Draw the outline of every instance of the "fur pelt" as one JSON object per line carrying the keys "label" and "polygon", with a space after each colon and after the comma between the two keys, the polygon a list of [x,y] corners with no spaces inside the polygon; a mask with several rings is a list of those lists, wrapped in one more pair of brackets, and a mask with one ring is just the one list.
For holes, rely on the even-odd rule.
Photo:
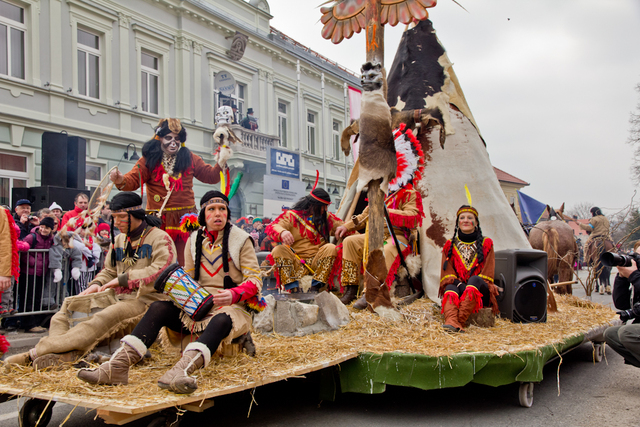
{"label": "fur pelt", "polygon": [[359,126],[360,132],[360,139],[359,158],[360,168],[358,180],[357,191],[361,191],[371,180],[382,179],[380,187],[385,194],[388,192],[388,183],[395,177],[397,168],[394,141],[391,125],[391,115],[383,89],[386,84],[386,77],[381,64],[368,62],[363,65],[362,72],[363,93],[361,103],[361,113]]}

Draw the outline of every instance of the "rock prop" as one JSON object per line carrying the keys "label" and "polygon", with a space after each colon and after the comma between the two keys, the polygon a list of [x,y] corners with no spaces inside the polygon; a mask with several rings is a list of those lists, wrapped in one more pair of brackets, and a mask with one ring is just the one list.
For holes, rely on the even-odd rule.
{"label": "rock prop", "polygon": [[495,317],[492,312],[491,308],[482,308],[476,313],[472,313],[469,317],[467,321],[465,326],[473,325],[486,328],[495,326]]}
{"label": "rock prop", "polygon": [[272,296],[265,297],[267,308],[254,316],[253,329],[264,334],[274,333],[285,336],[302,336],[319,332],[335,330],[347,324],[351,319],[348,309],[344,306],[336,296],[328,292],[322,292],[314,298],[313,303],[306,303],[293,300],[285,301],[277,300]]}

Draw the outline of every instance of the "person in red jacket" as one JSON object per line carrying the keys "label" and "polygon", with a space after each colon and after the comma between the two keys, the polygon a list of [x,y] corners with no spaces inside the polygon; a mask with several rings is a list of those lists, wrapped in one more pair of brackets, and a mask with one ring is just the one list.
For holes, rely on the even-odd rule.
{"label": "person in red jacket", "polygon": [[72,218],[77,217],[80,213],[88,208],[89,201],[88,196],[84,193],[77,193],[74,199],[74,209],[65,213],[60,223],[59,228],[61,228]]}
{"label": "person in red jacket", "polygon": [[187,134],[186,130],[178,119],[167,118],[159,121],[154,137],[143,145],[141,157],[129,173],[123,174],[117,169],[111,172],[110,177],[120,191],[134,191],[145,184],[148,192],[146,212],[158,212],[163,205],[168,194],[171,193],[162,213],[162,227],[172,238],[176,245],[179,263],[184,266],[184,247],[189,234],[180,230],[180,219],[184,214],[197,212],[193,187],[194,178],[208,184],[216,184],[220,182],[221,167],[217,164],[212,166],[204,162],[202,158],[192,153],[185,145]]}

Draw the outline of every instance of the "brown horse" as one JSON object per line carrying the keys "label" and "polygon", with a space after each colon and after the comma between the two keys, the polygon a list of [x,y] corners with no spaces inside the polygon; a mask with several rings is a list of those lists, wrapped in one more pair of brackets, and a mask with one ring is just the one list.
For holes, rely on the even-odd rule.
{"label": "brown horse", "polygon": [[[578,255],[578,248],[574,236],[573,229],[563,221],[559,220],[549,220],[537,224],[530,230],[529,239],[532,248],[545,251],[548,256],[548,281],[552,283],[556,274],[559,276],[558,281],[560,282],[571,281],[573,276],[573,265]],[[554,287],[557,293],[566,294],[572,294],[572,289],[571,285]]]}

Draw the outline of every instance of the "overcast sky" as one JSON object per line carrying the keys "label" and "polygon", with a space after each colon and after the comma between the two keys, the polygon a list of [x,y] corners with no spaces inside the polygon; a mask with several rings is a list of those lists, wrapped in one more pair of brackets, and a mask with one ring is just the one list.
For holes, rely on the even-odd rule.
{"label": "overcast sky", "polygon": [[[634,89],[640,81],[640,2],[636,0],[609,0],[605,2],[585,0],[458,0],[469,12],[464,11],[451,0],[439,0],[438,5],[428,11],[437,34],[447,52],[486,144],[493,165],[529,183],[522,191],[544,203],[557,207],[564,201],[570,207],[581,202],[591,202],[611,213],[628,205],[636,188],[630,174],[632,147],[626,143],[629,135],[629,116],[638,103],[639,95]],[[294,9],[291,0],[268,0],[273,17],[271,25],[298,41],[354,71],[358,71],[365,57],[364,34],[360,33],[336,45],[322,38],[319,6],[324,0],[296,0]],[[391,66],[404,26],[385,28],[385,67]]]}

